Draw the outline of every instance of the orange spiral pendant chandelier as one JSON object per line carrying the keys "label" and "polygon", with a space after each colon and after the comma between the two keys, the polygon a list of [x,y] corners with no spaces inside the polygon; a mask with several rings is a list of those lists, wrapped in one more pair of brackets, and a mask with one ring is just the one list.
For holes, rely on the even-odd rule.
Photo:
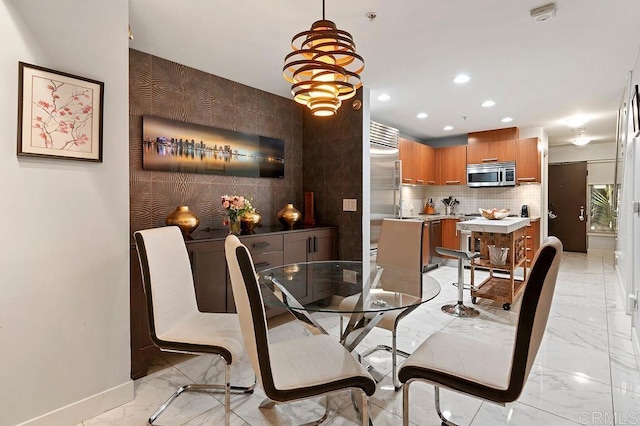
{"label": "orange spiral pendant chandelier", "polygon": [[355,96],[356,90],[363,85],[359,74],[364,70],[364,59],[355,52],[356,48],[351,34],[337,28],[334,22],[325,19],[325,5],[323,0],[323,14],[322,19],[313,23],[310,30],[298,33],[292,39],[292,52],[285,57],[283,72],[284,78],[292,84],[291,91],[295,101],[307,106],[315,116],[330,116],[335,115],[342,102]]}

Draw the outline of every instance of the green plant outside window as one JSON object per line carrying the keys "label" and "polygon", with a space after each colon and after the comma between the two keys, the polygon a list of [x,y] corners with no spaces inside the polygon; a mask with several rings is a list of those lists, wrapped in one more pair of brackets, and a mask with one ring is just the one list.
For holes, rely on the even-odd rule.
{"label": "green plant outside window", "polygon": [[589,220],[589,228],[591,232],[615,233],[617,228],[617,215],[614,206],[614,197],[617,196],[613,184],[601,184],[599,185],[589,185],[591,205]]}

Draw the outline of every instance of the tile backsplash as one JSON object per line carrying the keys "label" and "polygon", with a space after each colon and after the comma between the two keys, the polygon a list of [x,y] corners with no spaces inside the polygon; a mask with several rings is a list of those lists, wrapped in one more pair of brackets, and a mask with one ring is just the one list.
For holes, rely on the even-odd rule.
{"label": "tile backsplash", "polygon": [[445,214],[445,207],[441,200],[450,196],[458,200],[459,204],[454,207],[453,213],[478,213],[479,208],[489,209],[493,208],[504,209],[510,209],[512,214],[519,214],[522,204],[528,204],[530,216],[541,216],[542,189],[540,184],[530,184],[511,187],[471,188],[464,186],[403,186],[403,216],[412,216],[421,213],[424,209],[425,203],[432,199],[438,214]]}

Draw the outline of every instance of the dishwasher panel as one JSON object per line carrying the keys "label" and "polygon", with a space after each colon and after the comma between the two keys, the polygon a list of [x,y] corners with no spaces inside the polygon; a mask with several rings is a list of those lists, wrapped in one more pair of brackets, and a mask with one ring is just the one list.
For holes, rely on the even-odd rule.
{"label": "dishwasher panel", "polygon": [[441,224],[441,220],[430,220],[429,223],[429,257],[428,264],[426,270],[430,270],[438,267],[442,262],[442,258],[436,253],[435,247],[441,246],[442,237]]}

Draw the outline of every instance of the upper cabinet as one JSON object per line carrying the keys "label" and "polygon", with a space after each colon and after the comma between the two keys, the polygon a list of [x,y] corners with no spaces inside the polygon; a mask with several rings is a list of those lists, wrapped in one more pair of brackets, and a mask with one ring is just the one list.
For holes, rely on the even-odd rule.
{"label": "upper cabinet", "polygon": [[410,184],[427,185],[436,183],[435,160],[434,148],[408,139],[400,138],[399,151],[399,157],[402,162],[402,177],[403,183]]}
{"label": "upper cabinet", "polygon": [[436,185],[436,172],[435,149],[429,145],[420,144],[419,152],[419,156],[420,162],[422,168],[421,172],[421,176],[424,181],[424,184],[429,185]]}
{"label": "upper cabinet", "polygon": [[516,155],[515,159],[516,163],[516,183],[522,183],[541,182],[541,154],[538,148],[539,142],[539,138],[535,137],[533,138],[519,139],[515,141]]}
{"label": "upper cabinet", "polygon": [[399,143],[399,158],[402,162],[402,183],[414,183],[417,178],[417,162],[413,160],[415,159],[415,151],[417,151],[417,143],[408,139],[400,138]]}
{"label": "upper cabinet", "polygon": [[436,185],[466,185],[467,145],[457,145],[441,148],[437,148],[435,151],[436,173]]}
{"label": "upper cabinet", "polygon": [[519,131],[517,127],[501,129],[480,132],[468,133],[467,163],[472,164],[496,162],[515,161],[516,155],[515,141],[519,136]]}
{"label": "upper cabinet", "polygon": [[469,142],[467,152],[467,164],[473,164],[499,162],[515,161],[515,140],[502,140],[504,141],[486,142],[479,142],[473,143]]}

